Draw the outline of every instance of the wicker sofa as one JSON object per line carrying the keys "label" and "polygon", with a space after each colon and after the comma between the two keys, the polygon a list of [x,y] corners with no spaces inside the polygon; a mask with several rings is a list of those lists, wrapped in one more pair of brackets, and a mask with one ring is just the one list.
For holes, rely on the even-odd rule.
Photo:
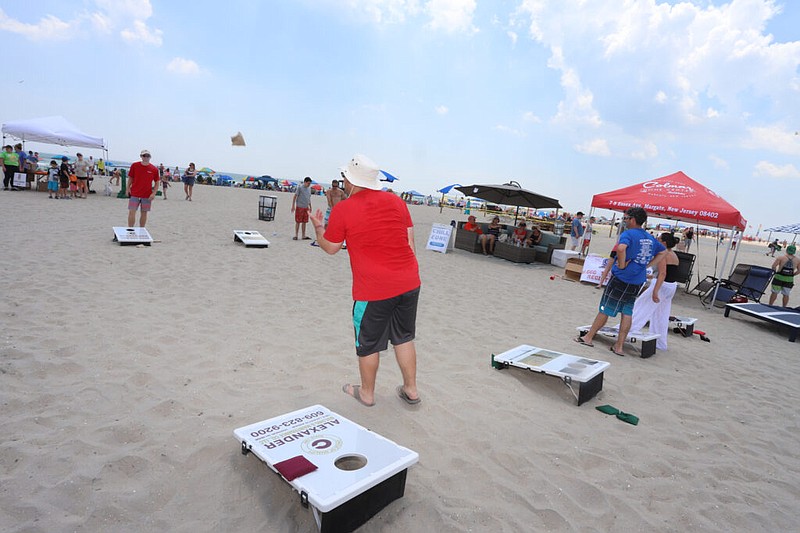
{"label": "wicker sofa", "polygon": [[[494,256],[518,263],[531,263],[535,261],[550,263],[554,249],[565,249],[566,237],[556,235],[543,231],[540,244],[533,247],[518,247],[510,242],[510,237],[516,227],[510,225],[503,225],[502,233],[509,234],[509,242],[496,242]],[[475,253],[482,253],[482,249],[479,235],[474,232],[463,231],[464,221],[460,221],[457,226],[455,245],[456,248]],[[481,230],[485,233],[488,224],[482,223]],[[530,230],[526,235],[530,236]]]}
{"label": "wicker sofa", "polygon": [[551,262],[553,250],[558,249],[565,249],[566,241],[566,237],[562,235],[561,236],[546,232],[542,232],[541,243],[531,248],[536,251],[536,261],[547,263]]}
{"label": "wicker sofa", "polygon": [[[455,244],[454,247],[460,249],[474,253],[482,253],[482,247],[478,233],[463,230],[463,227],[466,222],[461,220],[457,225]],[[485,235],[488,223],[478,224]],[[502,228],[501,232],[508,232],[510,227],[511,226],[501,224]],[[513,228],[509,230],[513,232]]]}

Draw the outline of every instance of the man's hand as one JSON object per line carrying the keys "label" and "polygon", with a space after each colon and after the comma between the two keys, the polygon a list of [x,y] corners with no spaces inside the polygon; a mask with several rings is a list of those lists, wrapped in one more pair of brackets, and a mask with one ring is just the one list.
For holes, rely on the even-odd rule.
{"label": "man's hand", "polygon": [[319,226],[324,226],[324,215],[321,210],[318,210],[312,214],[310,211],[309,217],[313,227],[316,229]]}

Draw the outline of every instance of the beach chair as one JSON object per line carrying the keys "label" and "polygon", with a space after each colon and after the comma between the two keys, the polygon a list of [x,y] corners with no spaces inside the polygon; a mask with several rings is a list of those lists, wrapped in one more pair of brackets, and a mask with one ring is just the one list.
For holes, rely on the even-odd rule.
{"label": "beach chair", "polygon": [[[774,271],[770,268],[756,265],[738,264],[729,278],[720,280],[714,284],[720,286],[716,291],[715,307],[723,307],[735,296],[742,296],[757,303],[766,291],[772,278]],[[702,297],[705,304],[709,304],[714,297],[714,289],[705,292]]]}
{"label": "beach chair", "polygon": [[678,251],[674,251],[678,257],[679,261],[676,283],[685,283],[685,291],[689,292],[689,287],[694,264],[696,257],[694,254]]}

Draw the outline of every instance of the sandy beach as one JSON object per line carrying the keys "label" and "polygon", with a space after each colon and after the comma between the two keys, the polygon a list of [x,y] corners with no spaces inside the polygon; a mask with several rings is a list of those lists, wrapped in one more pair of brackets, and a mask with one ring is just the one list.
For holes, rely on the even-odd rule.
{"label": "sandy beach", "polygon": [[[574,344],[575,327],[592,322],[601,292],[585,284],[549,278],[563,269],[543,264],[522,265],[459,250],[441,254],[423,249],[432,223],[466,219],[459,211],[411,205],[423,284],[417,324],[418,378],[422,403],[411,408],[394,395],[401,378],[392,353],[386,353],[378,377],[376,407],[365,408],[341,392],[342,383],[359,381],[351,329],[351,276],[346,253],[329,256],[306,241],[292,241],[291,195],[278,192],[277,218],[271,222],[258,221],[258,191],[197,185],[193,202],[185,202],[179,183],[156,200],[147,225],[157,242],[150,247],[120,246],[112,241],[112,227],[126,225],[126,200],[93,194],[88,200],[55,201],[33,191],[0,193],[2,214],[0,388],[0,532],[316,531],[314,518],[287,484],[252,456],[242,457],[233,429],[318,403],[420,454],[419,463],[409,470],[405,496],[382,510],[358,531],[788,532],[796,530],[800,507],[800,432],[798,424],[800,345],[787,342],[787,333],[761,321],[704,309],[698,297],[678,289],[671,314],[694,316],[711,343],[670,333],[669,350],[643,360],[629,347],[625,358],[610,353],[607,339],[598,339],[594,349]],[[499,371],[490,366],[491,355],[524,343],[611,362],[600,395],[580,407],[559,379],[515,369]],[[232,240],[236,229],[258,230],[273,244],[267,249],[247,249]],[[712,239],[701,239],[695,272],[714,274],[715,253]],[[771,265],[764,246],[744,243],[736,262]],[[641,418],[636,427],[594,409],[607,403]],[[591,251],[607,253],[613,241],[601,226]],[[314,197],[314,207],[323,208],[324,198]],[[798,288],[789,305],[800,305]]]}

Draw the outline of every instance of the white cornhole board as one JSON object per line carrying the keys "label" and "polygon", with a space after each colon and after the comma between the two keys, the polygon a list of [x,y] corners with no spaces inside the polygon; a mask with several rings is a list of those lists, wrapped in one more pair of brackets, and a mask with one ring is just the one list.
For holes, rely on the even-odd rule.
{"label": "white cornhole board", "polygon": [[[633,344],[640,343],[641,347],[641,358],[648,358],[655,354],[656,346],[656,340],[662,335],[655,333],[644,332],[638,331],[630,331],[626,338],[626,342]],[[616,339],[618,336],[618,329],[611,326],[605,326],[599,329],[597,334]],[[582,338],[590,330],[591,326],[587,325],[585,326],[579,326],[576,328]]]}
{"label": "white cornhole board", "polygon": [[681,334],[685,337],[691,337],[694,332],[694,324],[699,320],[696,318],[679,316],[670,317],[669,324],[669,330],[678,329]]}
{"label": "white cornhole board", "polygon": [[[608,362],[590,359],[527,345],[521,345],[508,351],[492,356],[492,366],[497,369],[502,369],[511,366],[558,377],[570,388],[579,405],[595,396],[602,388],[604,371],[610,366]],[[572,387],[572,382],[577,382],[579,386],[577,394]]]}
{"label": "white cornhole board", "polygon": [[247,230],[234,230],[234,242],[240,242],[246,247],[269,247],[270,242],[257,231]]}
{"label": "white cornhole board", "polygon": [[114,235],[114,241],[118,241],[122,245],[136,245],[143,244],[149,246],[153,243],[153,240],[146,228],[138,227],[128,228],[130,227],[113,227]]}
{"label": "white cornhole board", "polygon": [[301,455],[318,469],[287,482],[300,494],[301,505],[311,506],[320,531],[353,531],[391,502],[403,496],[408,467],[418,462],[418,454],[387,439],[319,405],[315,405],[237,429],[233,432],[244,454],[251,452],[276,472],[275,464]]}

